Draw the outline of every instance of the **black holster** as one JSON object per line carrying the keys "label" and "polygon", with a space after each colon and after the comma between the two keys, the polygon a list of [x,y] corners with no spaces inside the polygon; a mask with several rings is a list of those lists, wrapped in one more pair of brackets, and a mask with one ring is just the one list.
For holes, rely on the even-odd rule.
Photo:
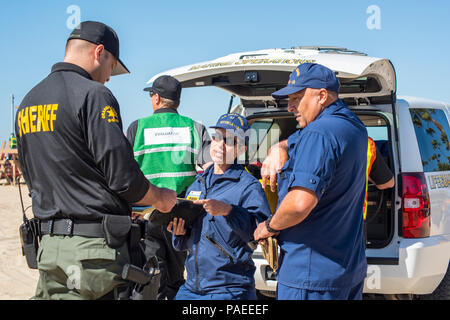
{"label": "black holster", "polygon": [[158,262],[156,257],[152,257],[147,260],[145,254],[143,239],[145,237],[146,221],[142,220],[135,220],[131,225],[128,241],[128,247],[130,258],[130,263],[124,266],[122,274],[122,278],[128,282],[128,290],[124,290],[124,293],[120,294],[116,294],[116,299],[147,300],[156,300],[160,277],[160,272]]}
{"label": "black holster", "polygon": [[141,268],[128,264],[124,266],[122,274],[122,279],[129,281],[130,287],[131,288],[130,293],[129,299],[134,300],[156,300],[159,286],[160,278],[160,272],[158,262],[156,256],[152,256],[154,257],[149,258],[143,267]]}
{"label": "black holster", "polygon": [[22,255],[26,257],[27,264],[30,269],[38,269],[37,260],[37,253],[41,236],[39,220],[37,218],[27,219],[24,215],[24,223],[20,225],[19,230],[22,247]]}

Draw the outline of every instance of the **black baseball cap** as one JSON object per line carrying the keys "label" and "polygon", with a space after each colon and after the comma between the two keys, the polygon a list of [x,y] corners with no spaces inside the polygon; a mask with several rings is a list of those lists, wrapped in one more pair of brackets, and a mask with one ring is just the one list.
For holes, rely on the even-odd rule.
{"label": "black baseball cap", "polygon": [[90,21],[84,21],[79,24],[72,32],[69,36],[68,41],[74,39],[80,39],[88,41],[95,44],[103,44],[106,50],[107,50],[116,58],[118,62],[116,66],[112,71],[111,76],[123,74],[130,73],[123,63],[119,58],[119,40],[117,35],[115,31],[110,27],[100,22]]}
{"label": "black baseball cap", "polygon": [[148,91],[159,94],[161,97],[170,99],[174,101],[179,101],[181,93],[182,88],[180,83],[176,78],[167,75],[163,75],[155,79],[151,87],[145,88],[144,91]]}

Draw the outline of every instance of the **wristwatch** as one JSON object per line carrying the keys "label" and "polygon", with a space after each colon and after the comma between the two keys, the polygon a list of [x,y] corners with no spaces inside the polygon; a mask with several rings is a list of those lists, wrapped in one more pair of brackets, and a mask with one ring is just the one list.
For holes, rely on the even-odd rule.
{"label": "wristwatch", "polygon": [[282,230],[277,230],[270,227],[270,221],[272,220],[273,216],[272,214],[265,222],[265,225],[267,229],[270,233],[277,233],[281,231]]}

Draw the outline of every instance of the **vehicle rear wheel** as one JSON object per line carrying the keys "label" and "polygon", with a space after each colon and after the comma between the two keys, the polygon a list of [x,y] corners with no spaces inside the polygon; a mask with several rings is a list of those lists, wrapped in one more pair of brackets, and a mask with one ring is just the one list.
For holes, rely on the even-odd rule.
{"label": "vehicle rear wheel", "polygon": [[258,300],[271,300],[276,299],[276,293],[274,291],[256,290],[256,292]]}

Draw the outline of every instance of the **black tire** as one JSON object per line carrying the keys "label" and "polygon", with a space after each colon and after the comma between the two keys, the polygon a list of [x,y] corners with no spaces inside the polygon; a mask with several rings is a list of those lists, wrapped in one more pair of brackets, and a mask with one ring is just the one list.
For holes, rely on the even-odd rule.
{"label": "black tire", "polygon": [[450,267],[448,267],[445,275],[438,287],[430,294],[421,296],[420,297],[421,300],[450,300]]}
{"label": "black tire", "polygon": [[275,292],[267,291],[256,290],[257,299],[260,300],[272,300],[276,299],[276,295]]}

